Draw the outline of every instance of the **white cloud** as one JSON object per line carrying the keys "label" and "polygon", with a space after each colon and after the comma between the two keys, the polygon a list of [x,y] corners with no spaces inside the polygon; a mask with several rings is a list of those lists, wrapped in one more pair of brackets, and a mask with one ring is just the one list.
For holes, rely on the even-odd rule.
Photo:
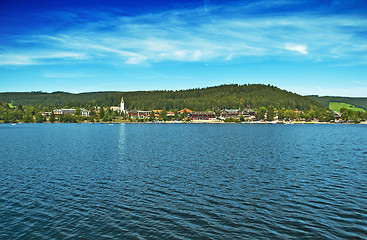
{"label": "white cloud", "polygon": [[307,46],[306,45],[298,44],[286,43],[285,45],[285,49],[292,51],[296,51],[303,54],[308,54],[307,50]]}

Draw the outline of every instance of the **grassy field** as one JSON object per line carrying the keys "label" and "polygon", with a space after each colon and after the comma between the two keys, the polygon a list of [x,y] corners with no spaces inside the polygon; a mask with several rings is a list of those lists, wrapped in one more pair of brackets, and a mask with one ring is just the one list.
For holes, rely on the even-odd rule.
{"label": "grassy field", "polygon": [[339,102],[330,102],[329,104],[329,108],[330,110],[340,112],[340,109],[343,108],[347,108],[353,111],[358,111],[365,112],[365,110],[361,108],[358,108],[351,104]]}
{"label": "grassy field", "polygon": [[310,96],[308,96],[308,97],[321,103],[326,107],[328,107],[330,102],[345,103],[361,108],[367,111],[367,97],[362,98],[348,97],[344,97],[320,96],[322,97],[318,96],[312,95]]}

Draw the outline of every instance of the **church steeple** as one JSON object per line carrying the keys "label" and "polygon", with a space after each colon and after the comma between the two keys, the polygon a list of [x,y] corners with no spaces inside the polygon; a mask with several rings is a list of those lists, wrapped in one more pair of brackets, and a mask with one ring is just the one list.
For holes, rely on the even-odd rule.
{"label": "church steeple", "polygon": [[125,112],[124,101],[122,96],[120,106],[120,112],[124,113]]}

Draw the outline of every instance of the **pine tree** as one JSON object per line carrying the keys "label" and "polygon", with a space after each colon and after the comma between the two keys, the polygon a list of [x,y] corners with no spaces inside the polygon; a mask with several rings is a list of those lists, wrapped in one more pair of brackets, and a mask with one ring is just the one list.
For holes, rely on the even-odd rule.
{"label": "pine tree", "polygon": [[51,123],[55,122],[56,119],[55,118],[54,112],[52,110],[50,116],[49,120]]}

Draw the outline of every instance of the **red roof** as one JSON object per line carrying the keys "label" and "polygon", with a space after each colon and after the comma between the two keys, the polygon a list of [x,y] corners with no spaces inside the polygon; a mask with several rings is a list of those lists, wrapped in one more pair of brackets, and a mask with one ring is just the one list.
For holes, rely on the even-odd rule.
{"label": "red roof", "polygon": [[186,110],[187,113],[194,112],[191,110],[186,108],[184,109],[183,109],[179,111],[178,112],[178,113],[182,113]]}

